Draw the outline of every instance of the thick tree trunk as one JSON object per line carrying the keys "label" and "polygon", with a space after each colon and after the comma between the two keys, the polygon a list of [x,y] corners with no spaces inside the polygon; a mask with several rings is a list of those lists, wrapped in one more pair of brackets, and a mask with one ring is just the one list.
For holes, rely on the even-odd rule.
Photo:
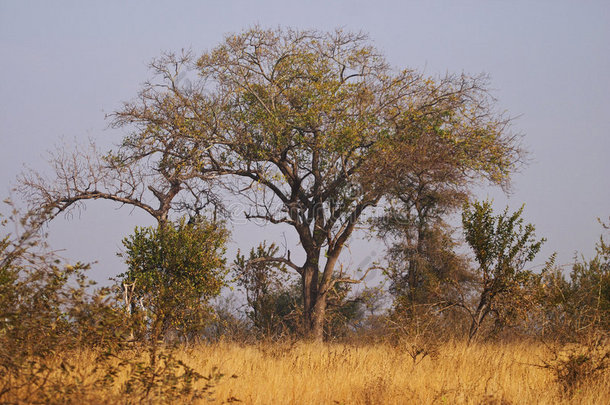
{"label": "thick tree trunk", "polygon": [[[338,237],[331,243],[325,256],[326,260],[323,271],[320,273],[320,256],[322,243],[327,234],[323,233],[321,237],[313,238],[307,234],[301,235],[301,242],[307,255],[305,264],[301,268],[304,311],[304,325],[306,337],[318,341],[322,341],[324,337],[324,328],[327,302],[326,297],[334,282],[333,277],[334,269],[345,242],[353,230],[356,222],[365,205],[362,205],[352,216],[346,227]],[[323,224],[318,224],[319,229],[324,229]]]}
{"label": "thick tree trunk", "polygon": [[318,275],[319,271],[317,263],[315,262],[313,258],[308,258],[303,268],[302,281],[303,305],[303,325],[305,337],[317,339],[313,336],[314,316],[314,308],[316,304],[318,296]]}
{"label": "thick tree trunk", "polygon": [[314,265],[314,260],[308,262],[304,268],[309,270],[303,272],[304,300],[304,317],[306,332],[306,337],[315,341],[320,342],[324,340],[324,329],[326,317],[327,301],[327,296],[328,292],[332,286],[333,281],[332,276],[341,249],[340,247],[326,256],[326,261],[323,272],[320,272],[318,264]]}
{"label": "thick tree trunk", "polygon": [[324,337],[324,329],[326,317],[327,301],[327,294],[332,284],[332,275],[338,256],[338,251],[327,258],[323,271],[321,274],[315,253],[311,257],[310,255],[303,268],[302,280],[303,284],[304,333],[306,338],[319,342],[323,341]]}
{"label": "thick tree trunk", "polygon": [[310,335],[313,340],[317,342],[322,342],[324,338],[324,329],[326,310],[326,294],[321,294],[318,298],[314,306],[312,314],[312,326]]}

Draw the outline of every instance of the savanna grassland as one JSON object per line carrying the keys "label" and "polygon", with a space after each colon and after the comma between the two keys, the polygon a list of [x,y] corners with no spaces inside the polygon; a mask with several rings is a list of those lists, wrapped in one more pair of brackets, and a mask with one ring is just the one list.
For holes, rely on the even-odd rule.
{"label": "savanna grassland", "polygon": [[[362,345],[294,343],[262,343],[254,345],[243,345],[235,343],[218,343],[174,350],[175,361],[183,361],[204,378],[184,384],[178,371],[176,380],[160,374],[153,384],[154,376],[132,365],[115,375],[111,385],[100,384],[103,368],[95,369],[99,354],[92,351],[76,352],[59,361],[48,360],[49,371],[44,382],[46,388],[28,397],[22,389],[3,399],[5,403],[28,401],[33,403],[197,403],[294,404],[583,404],[603,404],[610,396],[610,374],[606,369],[586,377],[574,375],[577,380],[570,386],[567,375],[558,376],[558,363],[551,360],[560,352],[551,346],[538,343],[482,343],[469,345],[454,340],[429,349],[429,353],[413,356],[415,352],[406,344],[382,344]],[[165,362],[158,361],[156,371],[164,369]],[[152,382],[146,387],[140,382],[147,378]],[[565,347],[561,353],[565,361],[568,352]],[[578,373],[578,366],[574,363],[572,373]],[[24,390],[33,388],[24,381]]]}
{"label": "savanna grassland", "polygon": [[[483,184],[509,189],[511,177],[527,161],[519,133],[510,129],[512,119],[499,111],[486,75],[449,74],[434,77],[410,68],[394,68],[363,32],[251,28],[227,37],[210,51],[166,53],[150,62],[151,76],[134,99],[109,115],[111,128],[127,132],[120,143],[104,152],[93,143],[51,152],[48,171],[25,170],[14,188],[22,203],[7,199],[0,210],[0,404],[156,404],[207,403],[284,404],[610,404],[610,245],[602,234],[591,258],[576,258],[573,264],[556,263],[557,256],[537,257],[546,239],[537,235],[535,225],[525,221],[524,207],[496,212],[492,201],[476,201],[475,190]],[[46,238],[50,223],[101,199],[145,211],[157,224],[136,228],[122,239],[122,269],[111,268],[111,285],[97,287],[86,273],[92,265],[64,260]],[[258,232],[230,258],[231,234],[242,232],[241,215],[256,224],[291,228],[295,241],[266,240]],[[360,231],[370,243],[370,255],[359,264],[349,247]],[[378,285],[366,285],[368,273],[381,277]],[[461,233],[452,223],[461,212]],[[599,219],[604,233],[610,227]]]}
{"label": "savanna grassland", "polygon": [[252,404],[282,403],[287,404],[368,404],[441,403],[549,403],[600,403],[602,398],[610,398],[610,376],[607,372],[603,377],[580,388],[570,400],[561,395],[561,389],[547,369],[537,367],[547,355],[543,346],[532,344],[482,344],[469,347],[461,342],[452,342],[438,346],[438,352],[415,361],[404,347],[383,345],[362,346],[297,344],[292,346],[244,346],[222,345],[203,347],[191,352],[194,365],[219,364],[222,370],[239,375],[234,379],[221,380],[216,389],[216,398],[221,399],[235,397]]}

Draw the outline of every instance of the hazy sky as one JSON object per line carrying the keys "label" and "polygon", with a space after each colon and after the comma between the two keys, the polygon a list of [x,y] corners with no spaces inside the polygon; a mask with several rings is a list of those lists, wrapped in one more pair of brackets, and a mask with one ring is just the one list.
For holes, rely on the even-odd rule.
{"label": "hazy sky", "polygon": [[[191,47],[196,53],[216,46],[226,34],[258,24],[264,27],[284,26],[330,30],[337,27],[366,31],[394,66],[417,68],[429,74],[458,73],[488,73],[500,108],[517,117],[512,128],[525,135],[524,141],[533,162],[513,178],[513,191],[509,197],[496,189],[482,188],[478,195],[493,197],[499,210],[508,204],[513,210],[526,203],[525,216],[548,241],[535,263],[542,263],[554,250],[559,253],[559,263],[570,263],[576,250],[590,257],[601,230],[596,218],[609,218],[610,207],[610,2],[606,1],[367,1],[175,1],[169,2],[79,1],[0,1],[0,196],[5,197],[24,164],[44,171],[45,152],[60,143],[86,142],[89,137],[107,148],[120,139],[122,132],[108,129],[104,116],[135,96],[142,82],[150,77],[146,64],[162,52]],[[122,238],[136,226],[154,222],[142,213],[106,203],[91,202],[86,210],[71,220],[58,219],[49,227],[54,248],[65,248],[64,256],[85,261],[99,260],[92,276],[101,281],[124,270],[116,255]],[[250,225],[234,226],[232,251],[238,246],[247,249],[262,237],[280,239],[277,229],[262,230]],[[357,264],[367,255],[382,255],[379,245],[360,241],[342,259]]]}

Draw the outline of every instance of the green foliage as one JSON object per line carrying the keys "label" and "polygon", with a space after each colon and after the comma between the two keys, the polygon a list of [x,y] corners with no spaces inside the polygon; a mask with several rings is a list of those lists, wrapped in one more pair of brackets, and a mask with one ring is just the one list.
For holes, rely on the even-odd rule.
{"label": "green foliage", "polygon": [[[2,236],[0,244],[0,376],[0,402],[14,402],[27,403],[35,401],[57,403],[62,392],[78,392],[85,388],[83,379],[80,384],[61,384],[61,379],[70,373],[71,365],[65,357],[73,350],[103,346],[123,337],[122,313],[112,304],[109,291],[103,289],[91,292],[92,283],[85,276],[88,265],[80,263],[69,265],[50,252],[39,230],[37,218],[31,215],[20,216],[15,209],[10,217],[1,221]],[[61,364],[59,377],[54,376],[53,360]],[[14,226],[14,232],[6,232],[9,224]]]}
{"label": "green foliage", "polygon": [[567,340],[577,339],[580,334],[597,330],[606,331],[610,330],[610,247],[604,240],[602,236],[596,246],[596,256],[587,261],[583,258],[579,259],[573,264],[569,277],[565,277],[560,268],[552,268],[543,275],[538,293],[538,299],[544,331],[554,335],[558,335]]}
{"label": "green foliage", "polygon": [[526,263],[532,261],[540,249],[545,240],[536,241],[534,224],[525,224],[521,217],[524,206],[512,214],[508,215],[508,208],[500,215],[494,216],[490,201],[465,204],[462,219],[466,240],[472,249],[485,282],[493,284],[494,290],[500,292],[504,289],[509,287],[512,281],[517,281],[531,273],[522,270]]}
{"label": "green foliage", "polygon": [[289,291],[286,287],[290,282],[285,264],[267,259],[277,256],[279,249],[274,243],[268,247],[264,241],[255,249],[251,249],[248,259],[238,251],[233,268],[233,272],[237,286],[242,288],[245,294],[249,309],[246,313],[257,333],[264,336],[278,336],[287,332],[291,321],[290,317],[297,305]]}
{"label": "green foliage", "polygon": [[132,236],[124,239],[125,253],[121,254],[128,265],[128,270],[118,277],[126,289],[133,285],[133,294],[128,301],[133,314],[139,311],[137,305],[144,309],[150,332],[157,338],[162,338],[169,331],[177,332],[182,338],[187,339],[201,330],[209,316],[208,301],[219,294],[226,274],[224,254],[228,233],[222,225],[199,218],[188,222],[183,218],[177,224],[163,223],[157,227],[137,228]]}
{"label": "green foliage", "polygon": [[525,265],[533,260],[546,239],[536,240],[535,227],[531,224],[525,224],[522,217],[523,207],[509,215],[507,207],[501,215],[494,215],[490,201],[465,204],[462,217],[465,239],[472,249],[477,262],[480,279],[480,293],[476,310],[471,311],[472,323],[469,336],[471,340],[488,314],[493,312],[496,317],[496,321],[500,326],[516,315],[524,315],[530,295],[527,287],[534,276],[532,272],[524,269]]}
{"label": "green foliage", "polygon": [[[0,218],[0,296],[0,403],[48,403],[53,404],[114,402],[119,403],[166,403],[170,401],[192,401],[198,398],[209,398],[212,388],[223,375],[215,369],[208,375],[201,374],[176,357],[172,347],[164,347],[154,338],[135,343],[127,339],[138,317],[126,317],[125,312],[108,289],[92,290],[93,283],[88,280],[84,272],[90,267],[81,263],[73,265],[66,264],[47,249],[44,237],[39,231],[37,218],[31,215],[20,216],[15,210],[9,219]],[[77,363],[82,354],[97,355],[94,367]],[[210,235],[225,235],[224,230],[210,231]],[[15,232],[4,232],[9,225],[15,226]],[[173,242],[186,241],[179,238]],[[196,231],[189,236],[196,236]]]}

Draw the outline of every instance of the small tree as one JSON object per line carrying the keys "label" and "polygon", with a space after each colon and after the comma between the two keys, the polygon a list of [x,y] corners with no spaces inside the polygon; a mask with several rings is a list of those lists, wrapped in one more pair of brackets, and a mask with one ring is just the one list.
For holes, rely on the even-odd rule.
{"label": "small tree", "polygon": [[228,233],[221,225],[199,218],[187,222],[184,218],[176,224],[168,223],[156,227],[136,228],[134,234],[123,240],[126,251],[122,254],[128,266],[128,271],[118,276],[121,283],[133,286],[133,295],[130,299],[132,310],[139,304],[145,311],[151,337],[160,338],[170,331],[176,331],[185,339],[198,331],[210,314],[207,305],[209,299],[218,295],[224,283],[225,269],[225,260],[223,256]]}
{"label": "small tree", "polygon": [[246,313],[254,328],[259,334],[268,335],[278,335],[285,331],[285,322],[296,303],[292,302],[291,296],[288,286],[289,279],[286,267],[283,263],[271,262],[262,259],[277,255],[279,248],[274,244],[267,246],[264,241],[255,249],[251,249],[248,258],[238,252],[233,269],[237,285],[244,291],[249,309]]}
{"label": "small tree", "polygon": [[[380,235],[389,246],[387,252],[389,260],[387,272],[391,282],[390,290],[394,296],[399,307],[413,309],[416,304],[427,304],[444,300],[439,294],[445,296],[453,290],[450,286],[470,277],[462,257],[456,253],[454,248],[457,243],[453,237],[452,230],[444,220],[451,214],[459,210],[469,195],[469,183],[467,174],[456,165],[442,164],[452,152],[436,146],[433,137],[424,136],[416,141],[412,140],[395,145],[388,155],[391,161],[403,161],[403,165],[398,165],[396,175],[386,181],[390,192],[386,198],[388,206],[383,216],[376,218],[373,222]],[[431,133],[439,131],[442,126],[439,122],[433,122]]]}
{"label": "small tree", "polygon": [[482,323],[489,314],[493,312],[498,315],[506,311],[519,310],[518,306],[525,297],[524,290],[533,275],[530,271],[524,269],[526,263],[532,261],[546,239],[536,240],[535,235],[535,227],[531,224],[524,225],[524,221],[522,217],[523,207],[509,215],[507,207],[501,215],[494,216],[490,201],[465,204],[462,216],[462,221],[466,240],[474,252],[480,278],[480,292],[477,299],[478,303],[474,311],[469,311],[472,319],[469,335],[469,341],[476,335]]}
{"label": "small tree", "polygon": [[430,306],[444,306],[454,301],[464,283],[471,281],[472,275],[466,265],[465,258],[454,251],[457,244],[453,239],[450,232],[440,224],[427,228],[412,238],[413,230],[405,223],[403,235],[397,235],[396,241],[388,248],[388,264],[386,272],[390,281],[390,292],[394,298],[395,309],[399,312],[408,311],[408,316],[416,316],[415,308],[419,305]]}

